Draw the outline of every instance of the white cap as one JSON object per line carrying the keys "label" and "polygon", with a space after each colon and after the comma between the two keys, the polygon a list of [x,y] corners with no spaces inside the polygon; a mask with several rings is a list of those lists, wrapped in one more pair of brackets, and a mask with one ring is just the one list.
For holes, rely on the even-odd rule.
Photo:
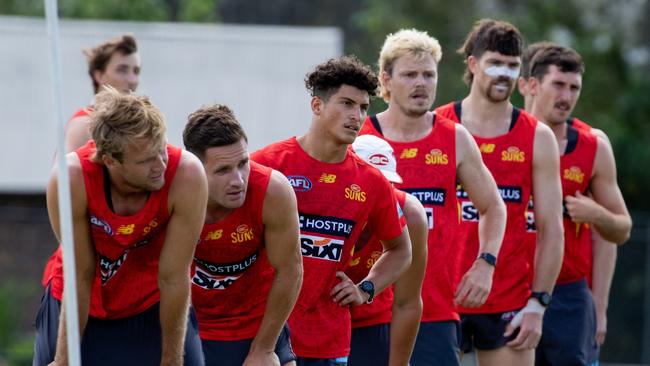
{"label": "white cap", "polygon": [[393,149],[388,142],[374,135],[362,135],[357,137],[352,145],[353,150],[358,156],[371,165],[380,170],[387,179],[394,183],[402,183],[403,181],[396,171],[396,166],[397,164]]}

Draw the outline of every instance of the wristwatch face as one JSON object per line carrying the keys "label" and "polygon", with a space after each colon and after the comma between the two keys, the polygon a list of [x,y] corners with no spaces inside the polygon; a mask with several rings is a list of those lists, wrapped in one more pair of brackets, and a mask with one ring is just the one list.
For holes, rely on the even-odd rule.
{"label": "wristwatch face", "polygon": [[550,294],[546,292],[533,292],[530,296],[536,298],[540,303],[542,306],[547,307],[550,303],[552,298]]}
{"label": "wristwatch face", "polygon": [[368,302],[370,302],[373,300],[374,296],[374,285],[372,282],[368,281],[363,281],[360,285],[360,289],[366,293],[370,295],[369,296]]}

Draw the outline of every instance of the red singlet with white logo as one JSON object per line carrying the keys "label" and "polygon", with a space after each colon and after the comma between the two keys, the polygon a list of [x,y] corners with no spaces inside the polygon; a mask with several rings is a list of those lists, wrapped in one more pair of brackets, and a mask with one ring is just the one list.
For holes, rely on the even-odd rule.
{"label": "red singlet with white logo", "polygon": [[[43,287],[47,287],[54,273],[54,268],[58,266],[62,266],[62,253],[60,244],[52,255],[51,255],[46,264],[42,278],[42,283]],[[66,124],[66,127],[76,118],[89,116],[93,109],[92,105],[87,107],[81,108],[75,112]]]}
{"label": "red singlet with white logo", "polygon": [[[95,150],[94,141],[90,140],[87,144],[76,150],[83,172],[87,201],[91,240],[95,251],[96,271],[92,287],[89,314],[95,318],[106,319],[115,319],[128,317],[142,312],[159,301],[158,276],[158,262],[165,237],[166,227],[170,216],[168,208],[168,195],[181,155],[181,149],[167,144],[168,162],[165,173],[165,184],[160,190],[151,192],[145,206],[134,215],[122,216],[113,212],[107,203],[105,192],[105,171],[103,166],[90,160]],[[52,281],[52,293],[55,298],[61,299],[63,287],[63,269],[57,266]]]}
{"label": "red singlet with white logo", "polygon": [[397,162],[397,171],[403,180],[403,184],[396,184],[397,188],[413,195],[423,204],[429,223],[427,265],[422,289],[423,311],[421,322],[460,320],[453,303],[456,274],[458,267],[458,261],[464,249],[455,238],[459,229],[456,194],[456,152],[455,123],[438,115],[434,115],[432,130],[429,134],[420,140],[408,142],[397,142],[386,139],[380,130],[380,126],[375,116],[368,116],[359,134],[371,134],[386,140],[393,147]]}
{"label": "red singlet with white logo", "polygon": [[192,279],[192,302],[198,316],[200,338],[210,340],[226,340],[230,341],[254,338],[257,333],[265,311],[266,302],[273,279],[273,270],[268,261],[265,250],[264,235],[264,226],[262,218],[263,205],[272,170],[251,161],[249,179],[244,204],[230,213],[227,217],[217,223],[205,224],[195,253],[191,271]]}
{"label": "red singlet with white logo", "polygon": [[[380,241],[368,231],[368,227],[364,229],[355,245],[353,254],[349,263],[349,267],[345,272],[354,283],[358,283],[366,277],[372,267],[381,255],[383,251],[383,247]],[[386,324],[391,322],[392,316],[393,295],[392,286],[387,288],[376,296],[372,303],[351,307],[352,328],[365,327],[380,324]],[[399,206],[404,208],[406,197],[406,193],[396,189],[394,190]],[[406,226],[406,220],[401,221]]]}
{"label": "red singlet with white logo", "polygon": [[282,172],[293,186],[297,198],[300,222],[301,248],[303,259],[304,275],[301,291],[293,311],[289,318],[292,346],[298,356],[308,358],[335,358],[349,355],[351,330],[349,308],[335,304],[330,294],[331,289],[341,281],[334,274],[346,269],[354,246],[366,222],[380,240],[390,240],[399,236],[402,231],[399,219],[402,213],[397,204],[392,187],[379,170],[366,163],[348,149],[345,159],[340,163],[332,164],[320,162],[307,154],[295,137],[269,145],[251,155],[253,160]]}
{"label": "red singlet with white logo", "polygon": [[[519,309],[525,305],[530,294],[531,278],[529,274],[533,264],[530,255],[534,250],[529,247],[535,244],[526,238],[526,215],[527,207],[532,190],[533,149],[537,120],[525,112],[513,107],[510,129],[506,134],[490,138],[474,137],[480,149],[483,161],[492,174],[498,186],[499,192],[506,205],[507,211],[506,229],[494,274],[492,290],[485,304],[478,308],[459,308],[459,313],[497,313]],[[476,259],[479,245],[478,234],[478,212],[463,189],[459,187],[458,194],[461,210],[461,226],[459,242],[464,243],[466,250],[461,261],[461,273],[465,273]],[[461,123],[461,102],[455,102],[437,108],[436,113]]]}
{"label": "red singlet with white logo", "polygon": [[[574,196],[577,190],[586,196],[592,175],[596,152],[598,144],[597,137],[584,129],[573,128],[567,124],[567,146],[565,152],[560,159],[560,172],[563,197]],[[592,270],[592,248],[591,233],[589,225],[585,223],[573,223],[564,206],[563,215],[565,244],[564,257],[560,273],[557,280],[558,284],[571,283],[587,277]]]}

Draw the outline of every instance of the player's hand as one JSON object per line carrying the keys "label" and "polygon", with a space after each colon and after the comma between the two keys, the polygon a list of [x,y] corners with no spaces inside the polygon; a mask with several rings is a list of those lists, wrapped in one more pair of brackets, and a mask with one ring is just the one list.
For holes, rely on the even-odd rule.
{"label": "player's hand", "polygon": [[274,351],[268,351],[264,352],[250,352],[244,362],[242,366],[280,366],[280,362],[278,357]]}
{"label": "player's hand", "polygon": [[519,332],[516,338],[505,345],[509,346],[516,350],[523,350],[534,349],[538,344],[541,337],[543,316],[545,310],[543,306],[533,299],[529,299],[528,303],[522,310],[518,312],[506,328],[504,336],[508,337],[513,334],[517,327],[519,328]]}
{"label": "player's hand", "polygon": [[362,291],[360,289],[344,272],[338,271],[335,276],[340,279],[340,282],[334,286],[330,293],[334,302],[341,306],[356,305],[364,304],[368,300],[369,295]]}
{"label": "player's hand", "polygon": [[454,302],[457,305],[470,308],[474,308],[479,307],[484,304],[488,297],[492,286],[492,280],[494,271],[494,267],[481,259],[477,259],[469,270],[465,274],[461,280],[456,290]]}
{"label": "player's hand", "polygon": [[597,318],[596,341],[598,345],[598,346],[602,346],[604,344],[607,332],[607,317],[606,313],[598,314],[601,312],[597,312]]}
{"label": "player's hand", "polygon": [[573,222],[578,223],[591,223],[596,222],[601,211],[601,206],[599,205],[591,198],[582,194],[580,191],[576,191],[575,196],[565,196],[565,206]]}

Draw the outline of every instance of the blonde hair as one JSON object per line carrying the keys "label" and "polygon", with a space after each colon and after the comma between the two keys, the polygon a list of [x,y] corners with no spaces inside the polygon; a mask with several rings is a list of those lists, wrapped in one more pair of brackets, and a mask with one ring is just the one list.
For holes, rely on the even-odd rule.
{"label": "blonde hair", "polygon": [[131,94],[123,94],[109,86],[104,86],[102,91],[96,95],[96,101],[93,113],[91,115],[91,135],[96,145],[96,150],[93,160],[100,161],[103,155],[108,155],[123,163],[124,153],[127,147],[141,141],[137,140],[145,139],[149,140],[151,147],[161,148],[165,142],[165,136],[166,128],[163,114],[156,106],[151,103],[148,97]]}
{"label": "blonde hair", "polygon": [[395,61],[399,58],[407,54],[411,54],[419,58],[425,55],[431,55],[436,62],[439,62],[442,56],[442,52],[441,47],[437,39],[429,36],[427,32],[414,29],[403,29],[387,36],[379,55],[380,93],[383,99],[388,102],[390,95],[381,81],[381,76],[383,72],[391,74]]}

